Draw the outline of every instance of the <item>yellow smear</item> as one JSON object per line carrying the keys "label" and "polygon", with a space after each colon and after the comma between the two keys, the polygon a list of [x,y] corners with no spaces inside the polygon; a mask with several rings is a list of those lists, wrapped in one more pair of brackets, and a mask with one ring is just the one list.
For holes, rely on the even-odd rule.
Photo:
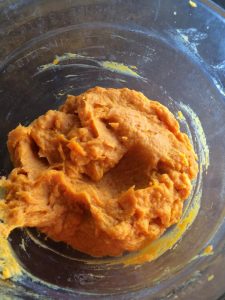
{"label": "yellow smear", "polygon": [[0,178],[0,184],[1,184],[0,188],[0,279],[1,279],[5,280],[14,276],[17,276],[21,274],[21,268],[13,255],[10,245],[6,237],[7,235],[7,231],[4,226],[4,223],[1,223],[1,221],[4,221],[6,212],[5,211],[5,203],[3,199],[1,199],[2,198],[3,198],[5,194],[5,190],[3,186],[4,184],[4,178]]}
{"label": "yellow smear", "polygon": [[80,59],[87,58],[89,59],[93,57],[84,56],[79,54],[73,53],[65,53],[61,56],[58,56],[56,57],[59,61],[60,62],[69,60],[74,59]]}
{"label": "yellow smear", "polygon": [[0,237],[0,278],[4,280],[8,279],[15,276],[21,275],[22,271],[20,266],[16,260],[17,259],[13,256],[11,248],[7,239],[1,236]]}
{"label": "yellow smear", "polygon": [[59,60],[57,56],[53,61],[54,66],[55,65],[59,64],[60,61]]}
{"label": "yellow smear", "polygon": [[214,254],[213,250],[213,246],[211,245],[209,245],[204,249],[203,254],[208,255],[213,255]]}
{"label": "yellow smear", "polygon": [[180,120],[184,120],[185,118],[182,112],[180,111],[177,112],[178,118]]}
{"label": "yellow smear", "polygon": [[[98,60],[94,57],[73,53],[66,53],[60,56],[56,56],[53,62],[39,66],[38,71],[38,73],[44,72],[55,67],[60,63],[65,61],[69,61],[73,60],[73,64],[74,64],[76,60],[84,60],[85,62],[82,67],[90,68],[88,67],[94,68],[92,67],[97,68],[102,67],[105,69],[122,74],[128,75],[131,76],[138,78],[142,78],[143,79],[135,70],[137,70],[137,67],[133,65],[125,65],[125,64],[113,61],[100,61]],[[93,64],[90,65],[90,61],[95,63],[96,65],[97,66],[93,66]]]}
{"label": "yellow smear", "polygon": [[49,64],[41,65],[39,68],[39,72],[44,72],[50,69],[55,66],[56,66],[56,65],[52,63],[47,63]]}
{"label": "yellow smear", "polygon": [[209,276],[208,277],[208,281],[212,281],[214,279],[214,275],[213,274]]}
{"label": "yellow smear", "polygon": [[196,8],[197,6],[197,5],[194,1],[190,0],[189,3],[189,4],[192,8]]}
{"label": "yellow smear", "polygon": [[214,254],[213,247],[212,245],[208,245],[203,251],[203,252],[193,257],[191,261],[204,257],[206,257]]}
{"label": "yellow smear", "polygon": [[91,57],[86,57],[78,54],[72,53],[66,53],[61,56],[56,56],[54,60],[50,63],[45,64],[38,67],[39,71],[38,73],[40,72],[44,72],[55,67],[61,62],[62,62],[74,59],[80,59],[84,58],[88,59]]}
{"label": "yellow smear", "polygon": [[115,62],[111,61],[104,61],[99,63],[106,69],[110,70],[110,71],[119,73],[124,74],[130,75],[135,77],[139,77],[140,79],[140,75],[132,69],[134,69],[134,66],[127,66],[122,63]]}

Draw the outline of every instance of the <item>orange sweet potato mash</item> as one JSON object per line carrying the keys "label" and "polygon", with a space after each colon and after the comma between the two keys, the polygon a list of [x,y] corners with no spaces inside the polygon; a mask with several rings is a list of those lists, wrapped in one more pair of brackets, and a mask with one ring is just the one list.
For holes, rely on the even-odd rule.
{"label": "orange sweet potato mash", "polygon": [[7,236],[15,227],[36,227],[55,241],[62,241],[81,251],[94,256],[119,256],[125,251],[134,251],[159,237],[168,227],[180,220],[184,200],[189,196],[191,189],[191,180],[195,178],[198,172],[197,157],[186,134],[180,132],[178,123],[171,112],[158,102],[149,100],[142,93],[125,88],[119,89],[95,87],[78,96],[68,96],[66,102],[57,111],[51,110],[35,120],[27,127],[20,125],[8,134],[8,147],[11,158],[15,167],[7,179],[2,179],[1,184],[5,187],[6,193],[0,207],[3,221],[0,225],[0,230]]}

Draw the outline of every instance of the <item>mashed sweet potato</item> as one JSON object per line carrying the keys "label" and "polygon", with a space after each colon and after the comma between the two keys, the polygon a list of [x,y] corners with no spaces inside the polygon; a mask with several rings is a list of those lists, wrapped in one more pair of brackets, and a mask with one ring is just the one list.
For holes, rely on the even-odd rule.
{"label": "mashed sweet potato", "polygon": [[36,227],[55,241],[62,241],[81,251],[94,256],[119,256],[125,251],[133,251],[156,239],[169,227],[180,219],[184,200],[189,196],[191,189],[191,180],[195,178],[198,172],[197,157],[187,136],[179,130],[179,126],[172,113],[158,102],[149,100],[141,93],[126,88],[118,89],[95,87],[78,96],[68,96],[66,102],[57,111],[51,110],[31,123],[28,127],[19,126],[9,133],[8,142],[9,153],[15,167],[7,179],[2,179],[1,185],[5,187],[6,193],[4,200],[0,202],[1,217],[3,222],[0,226],[0,230],[7,236],[15,227]]}

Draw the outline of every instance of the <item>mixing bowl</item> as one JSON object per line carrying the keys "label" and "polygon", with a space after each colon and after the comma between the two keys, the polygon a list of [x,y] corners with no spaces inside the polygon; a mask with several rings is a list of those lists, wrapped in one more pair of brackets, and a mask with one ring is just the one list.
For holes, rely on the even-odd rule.
{"label": "mixing bowl", "polygon": [[193,184],[193,193],[186,202],[181,223],[171,228],[159,241],[136,253],[126,254],[122,257],[95,259],[72,249],[64,244],[51,241],[33,229],[15,230],[10,236],[9,241],[14,254],[23,271],[23,275],[6,281],[0,280],[0,294],[15,299],[174,299],[218,299],[225,291],[225,112],[225,30],[224,11],[210,1],[197,1],[197,7],[191,6],[188,1],[172,0],[163,1],[81,0],[47,0],[2,0],[0,4],[0,34],[1,38],[0,59],[0,176],[7,176],[12,168],[6,146],[7,133],[20,123],[26,125],[49,109],[56,109],[65,99],[67,94],[78,94],[93,86],[114,87],[126,87],[141,91],[148,97],[162,102],[176,115],[183,131],[187,132],[192,141],[199,158],[200,171],[197,179]]}

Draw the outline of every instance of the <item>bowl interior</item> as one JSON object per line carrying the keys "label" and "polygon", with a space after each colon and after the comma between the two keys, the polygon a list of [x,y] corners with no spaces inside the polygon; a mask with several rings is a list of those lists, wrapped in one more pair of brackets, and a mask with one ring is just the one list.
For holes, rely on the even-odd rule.
{"label": "bowl interior", "polygon": [[[113,6],[113,10],[117,16],[110,12],[111,6],[104,1],[96,1],[96,7],[87,1],[70,7],[66,1],[64,6],[57,1],[53,10],[53,1],[49,1],[48,6],[40,1],[39,6],[33,4],[35,9],[43,8],[36,14],[40,17],[26,18],[20,25],[27,40],[7,55],[3,52],[0,77],[0,117],[1,121],[0,142],[0,175],[7,175],[12,168],[6,147],[7,133],[19,124],[27,125],[34,119],[49,109],[56,109],[65,99],[67,94],[78,94],[93,86],[114,87],[126,87],[141,91],[148,97],[159,101],[165,105],[178,117],[178,111],[182,112],[185,119],[179,120],[181,128],[190,136],[199,157],[200,173],[194,184],[193,193],[186,202],[186,207],[190,210],[195,205],[196,197],[201,201],[200,211],[190,229],[186,230],[179,242],[155,260],[139,265],[123,265],[123,260],[140,254],[127,254],[122,258],[105,258],[97,260],[74,250],[62,243],[56,243],[46,238],[33,229],[15,230],[10,237],[11,246],[25,273],[15,284],[19,287],[46,295],[64,295],[65,290],[72,295],[78,294],[82,297],[118,294],[122,292],[137,292],[147,296],[145,287],[151,295],[169,295],[173,286],[180,287],[191,279],[195,282],[202,278],[202,285],[207,283],[207,274],[211,274],[217,255],[221,255],[224,246],[222,224],[225,213],[225,178],[224,133],[225,102],[219,62],[206,55],[206,48],[210,50],[215,23],[197,26],[200,16],[191,16],[196,23],[194,28],[184,22],[179,15],[185,9],[188,16],[190,7],[184,7],[176,1],[169,1],[172,6],[158,7],[159,1],[153,1],[151,9],[145,0],[142,6],[134,2],[131,8],[125,0],[120,9]],[[203,258],[199,255],[209,243],[214,245],[215,255]],[[143,24],[142,18],[155,18],[152,24]],[[19,34],[14,27],[8,37],[14,32],[15,40]],[[72,21],[76,14],[85,21]],[[184,298],[188,295],[188,285],[183,285],[185,291]],[[126,14],[129,19],[127,25],[122,19]],[[31,5],[26,8],[22,7],[25,16]],[[166,235],[177,229],[175,225]],[[201,5],[200,12],[208,9]],[[216,57],[222,59],[223,53]],[[6,39],[3,46],[10,42]],[[106,18],[108,12],[110,20]]]}

